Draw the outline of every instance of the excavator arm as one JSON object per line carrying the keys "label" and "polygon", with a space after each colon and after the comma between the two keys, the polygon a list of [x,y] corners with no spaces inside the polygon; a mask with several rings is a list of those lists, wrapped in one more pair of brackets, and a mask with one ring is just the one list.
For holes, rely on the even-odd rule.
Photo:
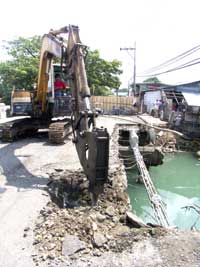
{"label": "excavator arm", "polygon": [[78,27],[69,25],[69,34],[67,50],[67,61],[68,71],[70,75],[70,84],[72,95],[72,127],[74,135],[74,140],[79,158],[80,162],[89,181],[89,189],[92,194],[93,204],[97,202],[98,195],[103,191],[103,186],[107,179],[108,173],[109,144],[109,136],[107,131],[104,127],[98,128],[96,126],[96,121],[97,113],[92,110],[90,104],[90,91],[87,80],[84,58],[85,58],[85,51],[86,47],[81,43],[79,36],[79,31]]}
{"label": "excavator arm", "polygon": [[47,88],[48,84],[50,67],[53,59],[54,58],[56,57],[61,58],[62,54],[62,44],[57,37],[49,33],[50,34],[45,34],[42,39],[42,45],[40,53],[40,59],[38,77],[35,102],[39,103],[41,105],[41,109],[42,113],[46,113],[46,97],[48,89]]}

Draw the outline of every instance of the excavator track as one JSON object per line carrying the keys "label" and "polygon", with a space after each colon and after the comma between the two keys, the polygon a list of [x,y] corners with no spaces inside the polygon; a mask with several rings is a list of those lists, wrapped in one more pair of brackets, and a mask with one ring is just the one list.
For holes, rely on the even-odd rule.
{"label": "excavator track", "polygon": [[49,127],[49,141],[52,143],[58,144],[62,144],[68,135],[72,133],[71,124],[71,122],[70,121],[66,121],[64,122],[55,122],[50,124]]}
{"label": "excavator track", "polygon": [[32,134],[35,133],[38,129],[38,128],[33,122],[30,118],[22,118],[24,119],[20,119],[12,121],[5,123],[1,126],[2,133],[1,134],[1,140],[4,142],[12,142],[21,136],[30,136],[31,132]]}
{"label": "excavator track", "polygon": [[[41,124],[36,120],[28,118],[24,118],[26,119],[20,119],[8,122],[1,125],[1,138],[2,142],[12,142],[21,137],[26,137],[31,135],[36,132],[40,127],[41,129]],[[69,121],[55,122],[51,123],[49,126],[49,141],[52,143],[59,144],[63,143],[66,137],[72,132],[71,128],[71,124],[70,119]]]}
{"label": "excavator track", "polygon": [[14,139],[15,135],[13,130],[12,123],[6,123],[6,124],[2,126],[2,131],[1,138],[3,142],[12,142]]}

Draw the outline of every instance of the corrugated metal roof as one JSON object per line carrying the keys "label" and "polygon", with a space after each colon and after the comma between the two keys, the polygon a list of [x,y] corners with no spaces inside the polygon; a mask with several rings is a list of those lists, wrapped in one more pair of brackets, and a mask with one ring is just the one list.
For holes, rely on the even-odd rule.
{"label": "corrugated metal roof", "polygon": [[175,91],[185,92],[200,93],[200,89],[199,86],[177,86],[176,88],[175,86]]}
{"label": "corrugated metal roof", "polygon": [[169,90],[170,89],[175,91],[184,92],[191,92],[195,93],[196,92],[200,92],[200,81],[195,81],[197,82],[192,82],[190,83],[177,85],[164,87],[163,89],[165,90]]}
{"label": "corrugated metal roof", "polygon": [[200,93],[186,92],[182,92],[183,95],[186,101],[189,106],[198,106],[199,108],[200,104]]}

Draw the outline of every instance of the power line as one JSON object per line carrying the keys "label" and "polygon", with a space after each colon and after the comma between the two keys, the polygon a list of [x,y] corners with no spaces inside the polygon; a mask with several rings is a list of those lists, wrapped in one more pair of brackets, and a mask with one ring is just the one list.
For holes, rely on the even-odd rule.
{"label": "power line", "polygon": [[[175,68],[171,69],[168,70],[163,72],[157,73],[146,75],[137,75],[137,77],[148,77],[157,76],[167,73],[179,70],[185,68],[190,67],[192,66],[200,63],[200,61],[197,61],[197,62],[189,64],[187,63],[191,63],[189,62]],[[190,61],[193,62],[191,61],[196,61],[198,59],[200,59],[200,58],[197,58],[197,59]]]}
{"label": "power line", "polygon": [[177,68],[182,67],[186,65],[194,62],[200,59],[200,58],[195,58],[197,59],[194,59],[181,65],[176,67]]}
{"label": "power line", "polygon": [[173,64],[178,61],[194,53],[200,49],[200,45],[193,47],[192,49],[188,50],[185,52],[171,59],[166,61],[166,62],[160,64],[154,67],[153,67],[146,71],[144,72],[151,72],[155,69],[156,69],[160,68],[159,69],[167,66],[171,64]]}
{"label": "power line", "polygon": [[134,58],[128,50],[126,50],[126,51],[130,57],[134,60],[136,60]]}
{"label": "power line", "polygon": [[140,74],[146,74],[159,70],[168,66],[177,62],[178,61],[179,61],[188,56],[194,53],[200,49],[200,45],[198,45],[196,46],[191,49],[186,51],[187,52],[182,53],[175,57],[164,62],[143,72]]}
{"label": "power line", "polygon": [[197,49],[194,51],[187,54],[183,56],[178,59],[168,63],[168,64],[165,65],[158,68],[154,68],[154,70],[148,72],[153,72],[164,68],[177,62],[190,55],[194,53],[200,49],[199,47],[198,49]]}

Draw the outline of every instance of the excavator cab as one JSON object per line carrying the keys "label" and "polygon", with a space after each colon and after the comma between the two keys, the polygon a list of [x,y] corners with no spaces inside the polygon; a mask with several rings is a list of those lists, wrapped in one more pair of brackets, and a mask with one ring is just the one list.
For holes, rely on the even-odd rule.
{"label": "excavator cab", "polygon": [[[47,99],[49,106],[51,110],[52,117],[69,116],[71,115],[71,95],[66,76],[66,67],[58,64],[53,64],[51,70],[49,74],[48,89]],[[65,89],[63,88],[60,92],[60,96],[56,95],[55,86],[55,80],[56,74],[60,76],[62,81],[66,84],[66,88]]]}

